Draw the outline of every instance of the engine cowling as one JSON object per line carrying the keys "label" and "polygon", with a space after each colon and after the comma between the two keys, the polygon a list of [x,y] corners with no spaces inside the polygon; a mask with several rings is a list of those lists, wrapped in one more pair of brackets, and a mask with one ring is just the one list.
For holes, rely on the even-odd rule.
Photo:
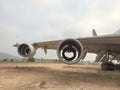
{"label": "engine cowling", "polygon": [[22,44],[18,46],[18,50],[17,50],[20,56],[25,57],[29,57],[30,58],[34,56],[36,52],[36,50],[34,46],[30,44],[24,44],[26,43]]}
{"label": "engine cowling", "polygon": [[79,41],[75,39],[65,39],[67,40],[62,40],[64,41],[60,42],[57,48],[57,55],[59,59],[60,60],[65,63],[68,64],[74,64],[80,61],[82,57],[83,53],[83,47],[80,41]]}

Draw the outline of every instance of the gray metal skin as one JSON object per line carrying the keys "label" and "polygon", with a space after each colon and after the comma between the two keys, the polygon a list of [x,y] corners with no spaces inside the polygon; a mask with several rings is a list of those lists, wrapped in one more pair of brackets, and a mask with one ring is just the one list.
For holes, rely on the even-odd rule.
{"label": "gray metal skin", "polygon": [[[120,58],[119,53],[120,55],[120,35],[110,35],[106,36],[98,36],[94,37],[82,38],[78,39],[82,44],[85,49],[86,49],[88,53],[94,53],[99,54],[97,55],[103,54],[101,57],[105,54],[107,54],[107,53],[113,57],[115,59],[119,60]],[[97,62],[101,60],[96,60],[98,59],[94,60],[97,61]]]}
{"label": "gray metal skin", "polygon": [[[108,35],[101,36],[97,36],[96,32],[95,31],[94,29],[93,31],[93,37],[77,38],[75,39],[77,40],[82,44],[83,48],[83,55],[81,59],[84,59],[86,55],[86,53],[93,53],[97,54],[97,56],[95,60],[97,62],[101,61],[104,62],[109,60],[113,61],[111,60],[120,60],[120,33],[119,35],[120,31],[120,30],[116,32],[118,33],[116,34],[117,33]],[[56,40],[54,41],[38,42],[32,44],[33,48],[34,46],[36,50],[39,48],[40,48],[44,49],[45,53],[47,53],[47,49],[49,49],[56,50],[60,42],[64,41],[62,40]],[[18,43],[16,47],[19,47]]]}

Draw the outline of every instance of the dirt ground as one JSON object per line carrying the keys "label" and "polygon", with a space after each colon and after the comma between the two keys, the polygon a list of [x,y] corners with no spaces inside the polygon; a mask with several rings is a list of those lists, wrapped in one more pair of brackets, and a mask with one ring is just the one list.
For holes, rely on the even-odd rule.
{"label": "dirt ground", "polygon": [[101,67],[93,65],[67,65],[63,64],[45,63],[0,63],[0,90],[120,90],[120,79],[118,79],[102,77],[97,74],[97,70]]}

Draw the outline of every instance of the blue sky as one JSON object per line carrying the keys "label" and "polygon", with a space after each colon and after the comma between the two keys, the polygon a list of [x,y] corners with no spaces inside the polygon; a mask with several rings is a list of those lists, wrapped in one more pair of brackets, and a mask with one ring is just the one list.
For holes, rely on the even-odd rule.
{"label": "blue sky", "polygon": [[[1,47],[0,48],[0,52],[4,52],[13,54],[17,56],[18,56],[16,49],[12,47],[13,44],[18,42],[19,43],[24,43],[22,42],[31,43],[41,41],[53,40],[69,38],[73,38],[91,36],[91,32],[94,27],[98,33],[98,34],[102,35],[103,34],[109,34],[114,32],[120,29],[120,0],[0,0],[0,36],[1,40],[0,43]],[[56,58],[56,56],[55,52],[49,51],[47,57],[42,50],[38,50],[38,51],[35,57],[42,58],[40,57],[47,58]],[[92,56],[88,55],[88,58]]]}

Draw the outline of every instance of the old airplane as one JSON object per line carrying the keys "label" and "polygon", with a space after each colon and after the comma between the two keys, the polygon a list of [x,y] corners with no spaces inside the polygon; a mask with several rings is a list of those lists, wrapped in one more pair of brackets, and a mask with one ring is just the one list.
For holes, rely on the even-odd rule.
{"label": "old airplane", "polygon": [[[93,53],[97,54],[95,61],[98,62],[102,61],[101,68],[102,66],[102,70],[116,70],[116,65],[114,64],[110,61],[115,60],[120,60],[120,30],[113,34],[106,35],[100,36],[99,37],[94,29],[93,30],[93,36],[91,37],[79,38],[71,39],[73,38],[62,40],[48,41],[42,42],[38,42],[30,44],[22,43],[24,44],[15,44],[14,46],[18,48],[17,50],[19,54],[20,55],[24,57],[33,57],[35,54],[37,49],[41,48],[44,49],[45,53],[47,53],[47,49],[57,50],[57,55],[59,59],[60,60],[65,63],[68,64],[74,64],[79,62],[79,61],[84,59],[87,53]],[[120,65],[117,65],[118,66],[117,69],[120,69],[120,66]]]}

